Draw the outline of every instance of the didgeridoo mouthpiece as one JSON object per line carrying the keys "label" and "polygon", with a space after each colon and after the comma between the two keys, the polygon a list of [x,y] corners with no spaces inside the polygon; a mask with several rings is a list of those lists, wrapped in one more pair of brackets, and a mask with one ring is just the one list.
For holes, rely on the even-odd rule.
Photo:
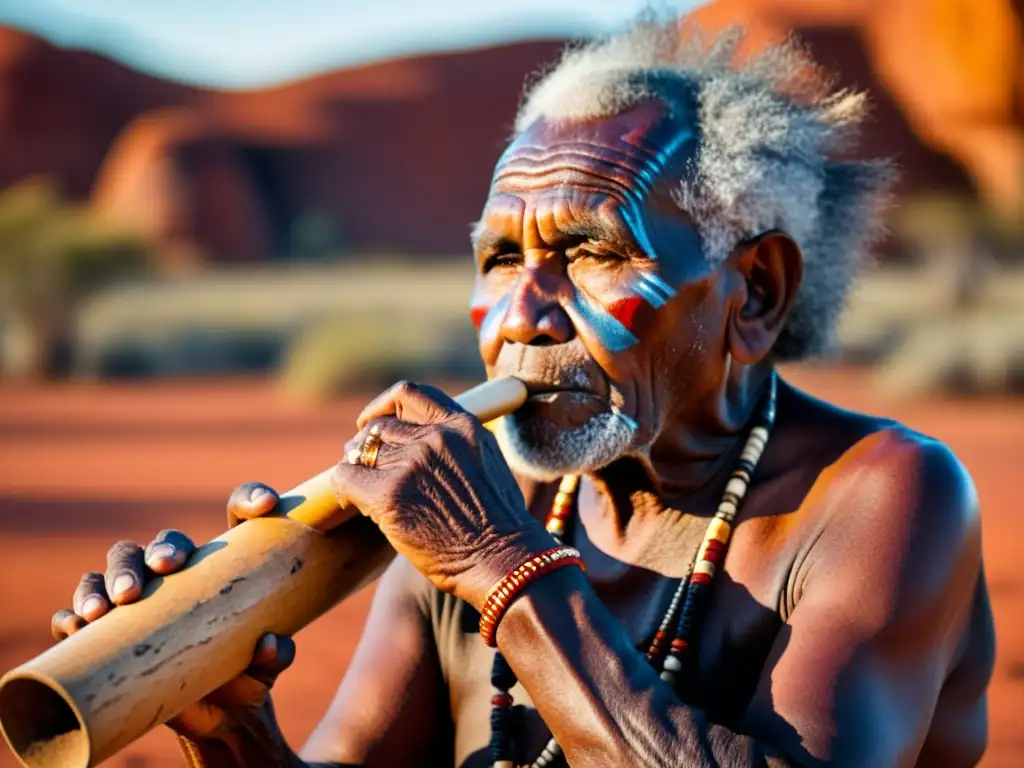
{"label": "didgeridoo mouthpiece", "polygon": [[[184,571],[149,582],[139,603],[121,607],[0,678],[0,731],[23,765],[32,768],[91,768],[241,673],[249,665],[257,640],[268,631],[290,636],[378,576],[395,554],[371,521],[338,508],[327,470],[280,496],[279,514],[246,521],[196,550]],[[512,377],[483,383],[455,398],[459,404],[485,422],[517,410],[527,398],[526,386]]]}

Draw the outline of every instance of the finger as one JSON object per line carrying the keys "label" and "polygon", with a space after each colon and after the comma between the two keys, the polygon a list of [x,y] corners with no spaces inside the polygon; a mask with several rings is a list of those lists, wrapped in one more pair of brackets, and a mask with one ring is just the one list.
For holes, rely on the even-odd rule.
{"label": "finger", "polygon": [[289,637],[268,633],[260,639],[253,657],[252,663],[245,674],[263,683],[269,687],[273,684],[279,674],[291,666],[295,659],[296,649],[294,641]]}
{"label": "finger", "polygon": [[144,554],[142,548],[133,542],[121,541],[116,544],[108,551],[105,584],[108,596],[115,605],[122,605],[136,601],[141,597],[144,581]]}
{"label": "finger", "polygon": [[394,417],[382,417],[369,422],[357,431],[351,439],[345,443],[343,454],[350,463],[356,463],[365,447],[370,434],[379,436],[381,431],[381,422],[385,421],[389,419],[394,421]]}
{"label": "finger", "polygon": [[[355,509],[378,522],[375,516],[377,509],[377,497],[380,491],[380,485],[385,476],[380,465],[370,468],[358,462],[352,463],[346,460],[337,464],[331,476],[331,482],[339,506],[343,509]],[[387,447],[382,445],[381,454],[383,455]]]}
{"label": "finger", "polygon": [[223,707],[209,702],[214,697],[211,695],[184,710],[179,714],[167,721],[167,725],[176,731],[187,735],[193,738],[207,738],[214,737],[224,731],[228,721],[228,716]]}
{"label": "finger", "polygon": [[250,519],[268,514],[276,508],[279,496],[275,490],[264,484],[256,482],[252,482],[241,485],[231,495],[228,501],[227,508],[229,524],[233,526],[244,520]]}
{"label": "finger", "polygon": [[240,709],[256,708],[262,705],[265,701],[269,692],[269,685],[258,680],[245,673],[243,673],[219,688],[206,697],[206,701],[210,704],[228,711],[236,711]]}
{"label": "finger", "polygon": [[[426,427],[400,421],[393,417],[380,417],[373,420],[366,425],[345,446],[345,459],[350,463],[357,463],[361,461],[364,450],[371,436],[379,437],[383,442],[378,454],[382,456],[388,446],[395,447],[404,446],[421,440],[432,427]],[[380,465],[382,459],[378,458],[374,465]]]}
{"label": "finger", "polygon": [[166,529],[159,532],[155,538],[147,547],[144,554],[145,564],[156,574],[165,575],[182,569],[196,548],[191,539],[181,532],[171,529]]}
{"label": "finger", "polygon": [[55,640],[60,641],[66,638],[85,626],[89,623],[83,618],[74,612],[66,609],[62,609],[57,611],[51,619],[51,633]]}
{"label": "finger", "polygon": [[418,424],[432,424],[443,420],[449,415],[465,412],[453,399],[434,387],[404,381],[396,384],[369,403],[363,410],[357,420],[357,425],[361,430],[369,421],[382,416],[393,416],[402,421]]}
{"label": "finger", "polygon": [[104,581],[104,575],[97,572],[91,572],[83,575],[75,591],[73,598],[74,612],[88,622],[94,621],[108,612],[112,606],[110,602]]}

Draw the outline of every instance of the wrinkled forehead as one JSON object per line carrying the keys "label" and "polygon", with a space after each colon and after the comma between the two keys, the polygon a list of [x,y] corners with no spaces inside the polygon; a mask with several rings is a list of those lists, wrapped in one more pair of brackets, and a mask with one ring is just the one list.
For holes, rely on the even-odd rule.
{"label": "wrinkled forehead", "polygon": [[507,177],[521,175],[540,167],[607,176],[633,187],[635,192],[649,193],[662,178],[674,172],[678,175],[697,149],[697,125],[694,111],[681,106],[670,109],[659,100],[649,99],[619,114],[591,119],[538,119],[510,144],[497,164],[492,182],[492,190],[498,191]]}
{"label": "wrinkled forehead", "polygon": [[564,121],[538,119],[509,146],[496,168],[484,213],[472,236],[479,251],[491,241],[508,239],[526,222],[550,242],[558,241],[559,234],[591,237],[632,253],[657,258],[671,251],[684,251],[699,262],[701,250],[692,219],[674,201],[673,196],[697,147],[695,120],[654,100],[648,100],[622,113],[597,119]]}

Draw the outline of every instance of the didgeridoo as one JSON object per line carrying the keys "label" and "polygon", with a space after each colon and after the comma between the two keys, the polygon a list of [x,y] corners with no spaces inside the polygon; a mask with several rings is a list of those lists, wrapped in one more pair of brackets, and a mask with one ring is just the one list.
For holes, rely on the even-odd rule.
{"label": "didgeridoo", "polygon": [[[0,728],[13,751],[28,768],[86,768],[94,766],[241,673],[248,665],[258,638],[268,631],[290,636],[378,576],[395,554],[371,521],[338,508],[327,470],[281,496],[278,514],[244,522],[198,549],[182,572],[149,583],[141,601],[118,609],[0,678]],[[456,398],[460,405],[486,422],[516,410],[528,396],[523,383],[506,377],[482,384]]]}

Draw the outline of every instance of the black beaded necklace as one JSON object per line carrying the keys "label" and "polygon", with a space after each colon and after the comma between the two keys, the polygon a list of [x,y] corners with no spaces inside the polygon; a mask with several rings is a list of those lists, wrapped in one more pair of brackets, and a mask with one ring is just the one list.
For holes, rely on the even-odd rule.
{"label": "black beaded necklace", "polygon": [[[776,393],[776,375],[772,373],[764,404],[748,437],[736,467],[729,479],[716,513],[710,523],[695,557],[677,589],[645,655],[649,663],[656,669],[660,668],[660,677],[675,688],[678,684],[689,681],[695,661],[695,641],[701,620],[706,611],[709,588],[717,567],[723,562],[738,510],[766,444],[775,419]],[[515,709],[510,691],[517,681],[516,675],[500,652],[496,652],[490,680],[497,691],[492,699],[490,748],[493,768],[516,768]],[[568,475],[563,477],[545,525],[546,530],[561,544],[572,518],[579,476]],[[521,768],[548,768],[556,764],[564,753],[553,736],[537,758]],[[686,680],[679,679],[685,670],[690,672]],[[665,648],[671,634],[673,639]]]}

